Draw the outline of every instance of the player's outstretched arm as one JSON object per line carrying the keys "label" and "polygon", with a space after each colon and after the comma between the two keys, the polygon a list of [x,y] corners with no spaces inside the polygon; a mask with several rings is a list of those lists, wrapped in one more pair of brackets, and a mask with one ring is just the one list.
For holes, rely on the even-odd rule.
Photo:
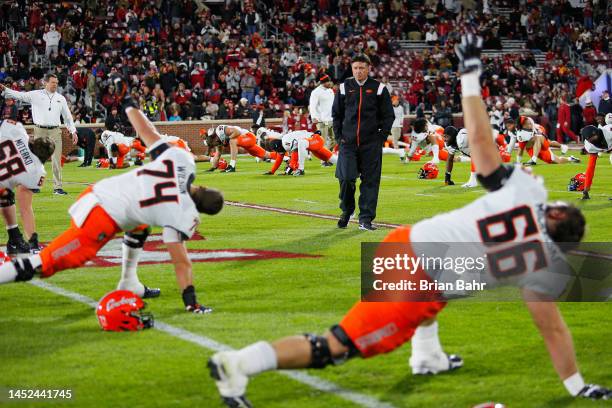
{"label": "player's outstretched arm", "polygon": [[143,141],[146,146],[151,146],[162,138],[157,131],[155,127],[143,113],[139,109],[132,107],[127,107],[125,111],[129,121],[138,135]]}
{"label": "player's outstretched arm", "polygon": [[491,137],[491,128],[488,114],[481,96],[480,77],[482,66],[480,55],[482,48],[482,38],[471,34],[462,36],[461,44],[456,45],[455,50],[459,60],[459,71],[461,76],[462,96],[462,103],[465,127],[467,131],[471,154],[476,170],[480,176],[487,177],[501,166],[499,151]]}
{"label": "player's outstretched arm", "polygon": [[554,367],[567,390],[572,396],[593,399],[612,399],[612,391],[597,385],[585,383],[577,367],[576,358],[571,334],[557,306],[551,299],[527,289],[523,289],[523,297],[530,312],[534,322],[544,340]]}
{"label": "player's outstretched arm", "polygon": [[129,85],[126,80],[120,77],[116,77],[112,80],[118,93],[121,97],[122,108],[125,110],[126,115],[132,126],[145,145],[150,147],[162,138],[153,124],[149,120],[141,111],[136,101],[133,100],[129,92]]}

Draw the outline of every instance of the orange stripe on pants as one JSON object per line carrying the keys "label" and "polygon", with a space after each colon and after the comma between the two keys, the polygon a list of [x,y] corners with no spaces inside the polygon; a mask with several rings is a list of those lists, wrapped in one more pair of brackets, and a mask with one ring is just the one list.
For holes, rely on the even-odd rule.
{"label": "orange stripe on pants", "polygon": [[[41,276],[44,278],[51,276],[61,270],[77,268],[83,265],[89,260],[95,257],[98,251],[121,230],[114,221],[101,206],[96,206],[92,210],[81,227],[76,226],[71,220],[71,227],[56,238],[40,252],[42,263],[42,271]],[[80,196],[91,193],[93,187],[89,187]]]}
{"label": "orange stripe on pants", "polygon": [[[340,324],[355,346],[359,349],[361,356],[365,358],[392,351],[411,339],[416,329],[423,321],[435,317],[445,306],[447,302],[435,301],[407,302],[387,301],[360,301],[355,304],[342,320]],[[410,242],[410,226],[402,226],[388,234],[383,242],[390,243],[405,243],[402,247],[407,256],[414,257]],[[424,279],[428,279],[420,267],[414,276]],[[378,256],[386,250],[380,248],[375,255]],[[390,253],[382,256],[394,256],[396,253]],[[395,248],[390,251],[395,252]]]}

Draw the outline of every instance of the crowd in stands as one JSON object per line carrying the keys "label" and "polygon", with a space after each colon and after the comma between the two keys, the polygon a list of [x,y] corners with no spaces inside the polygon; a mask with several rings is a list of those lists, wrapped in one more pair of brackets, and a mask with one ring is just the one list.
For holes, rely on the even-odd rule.
{"label": "crowd in stands", "polygon": [[[399,86],[383,76],[393,94],[400,97],[407,113],[430,114],[439,123],[448,123],[452,114],[460,111],[460,93],[453,47],[462,31],[469,28],[484,36],[485,48],[500,49],[500,38],[525,40],[528,49],[538,49],[547,54],[544,69],[537,69],[533,53],[529,51],[492,57],[485,66],[483,93],[492,108],[498,103],[519,108],[525,113],[546,114],[553,111],[563,94],[572,102],[577,88],[588,86],[592,78],[572,64],[571,55],[593,52],[608,55],[609,17],[606,1],[588,1],[584,9],[572,9],[568,0],[478,1],[431,0],[419,1],[401,0],[383,1],[339,0],[227,1],[211,8],[193,0],[84,0],[80,2],[42,2],[23,0],[0,3],[0,80],[16,89],[27,90],[38,87],[45,72],[58,74],[63,93],[70,92],[69,101],[76,120],[81,122],[102,121],[120,101],[109,78],[116,73],[129,79],[134,97],[139,100],[144,111],[153,120],[217,119],[307,115],[305,107],[320,75],[327,72],[338,83],[351,76],[350,58],[357,53],[368,53],[376,69],[397,56],[400,40],[423,40],[429,48],[402,55],[407,71]],[[18,109],[13,103],[5,103],[2,113],[29,123],[29,109]],[[497,6],[511,9],[508,16],[493,13]]]}

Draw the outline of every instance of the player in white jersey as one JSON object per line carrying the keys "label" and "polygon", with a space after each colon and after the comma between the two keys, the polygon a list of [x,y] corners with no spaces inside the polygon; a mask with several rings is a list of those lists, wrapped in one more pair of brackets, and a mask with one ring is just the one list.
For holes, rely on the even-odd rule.
{"label": "player in white jersey", "polygon": [[[481,242],[493,250],[505,245],[519,248],[537,239],[570,242],[580,241],[584,230],[584,218],[577,208],[563,204],[545,204],[546,191],[540,182],[520,168],[507,167],[501,163],[498,149],[491,140],[489,119],[481,95],[480,83],[481,63],[479,58],[482,40],[464,36],[457,50],[461,75],[462,103],[472,156],[479,173],[479,181],[491,192],[464,208],[417,223],[411,230],[408,226],[398,228],[389,234],[385,240],[389,245],[395,243],[414,258],[412,242],[419,240],[432,240],[436,242]],[[358,301],[340,323],[321,336],[310,334],[288,337],[272,343],[261,341],[239,350],[218,352],[208,362],[210,372],[225,403],[231,407],[251,407],[245,395],[249,377],[265,371],[278,369],[323,368],[355,356],[372,357],[395,349],[412,338],[412,355],[410,362],[414,373],[435,373],[455,368],[462,363],[457,357],[449,358],[442,350],[438,337],[435,317],[445,305],[437,296],[428,301],[413,302],[379,301]],[[546,290],[540,294],[538,286],[524,278],[522,291],[528,308],[548,347],[553,364],[571,395],[589,398],[612,398],[612,391],[599,386],[585,384],[577,369],[571,336],[554,302],[540,302],[551,299]],[[533,262],[526,275],[537,275],[541,266]],[[413,271],[423,279],[431,279],[421,267]],[[404,268],[403,277],[410,276]]]}
{"label": "player in white jersey", "polygon": [[110,169],[118,168],[120,169],[129,167],[129,159],[131,150],[135,140],[135,138],[125,136],[123,133],[105,130],[100,136],[100,143],[105,147],[110,163]]}
{"label": "player in white jersey", "polygon": [[410,160],[418,147],[419,147],[431,154],[433,158],[431,162],[435,164],[439,163],[440,159],[447,160],[448,156],[448,152],[444,148],[444,142],[443,138],[444,128],[429,123],[426,119],[421,118],[415,120],[412,124],[413,129],[411,135],[410,147],[406,157]]}
{"label": "player in white jersey", "polygon": [[290,168],[297,167],[293,172],[293,176],[303,176],[305,173],[305,162],[310,152],[324,163],[336,164],[337,160],[337,156],[333,155],[324,145],[324,141],[319,130],[314,132],[303,130],[289,132],[285,134],[281,134],[264,128],[259,128],[258,135],[264,140],[280,140],[284,150],[291,155]]}
{"label": "player in white jersey", "polygon": [[[592,125],[584,127],[581,131],[581,137],[584,142],[584,148],[589,157],[585,174],[585,182],[583,192],[583,199],[590,199],[590,194],[589,194],[594,177],[596,164],[598,158],[600,154],[608,153],[612,152],[612,124],[607,124],[603,126],[596,127]],[[610,157],[612,163],[612,153]]]}
{"label": "player in white jersey", "polygon": [[[197,303],[192,277],[192,268],[185,244],[186,240],[191,238],[200,222],[199,213],[217,214],[223,206],[223,197],[219,191],[193,185],[196,169],[193,159],[185,150],[173,147],[163,141],[153,125],[138,108],[128,93],[123,102],[128,119],[149,149],[152,161],[138,169],[102,180],[83,192],[77,202],[70,207],[71,227],[55,239],[37,255],[7,263],[0,267],[0,283],[31,280],[35,275],[47,278],[64,269],[78,268],[95,256],[100,249],[120,231],[124,231],[122,277],[118,288],[130,290],[142,297],[159,296],[159,291],[148,290],[139,280],[136,273],[138,260],[151,226],[163,227],[163,239],[169,252],[187,312],[206,313],[212,310]],[[117,89],[123,89],[124,96],[127,85],[119,78],[116,82]]]}
{"label": "player in white jersey", "polygon": [[[449,155],[446,162],[445,181],[445,185],[455,185],[451,179],[453,166],[455,160],[455,156],[457,152],[469,157],[471,156],[467,132],[465,128],[458,130],[452,126],[448,126],[444,132],[445,145]],[[505,151],[505,139],[492,127],[492,138],[497,144],[500,150],[500,155],[503,162],[510,162],[510,154]],[[476,174],[476,170],[472,161],[471,166],[470,179],[461,186],[467,188],[472,188],[478,185]]]}
{"label": "player in white jersey", "polygon": [[[236,126],[220,125],[212,132],[210,132],[207,138],[207,144],[211,150],[216,148],[217,152],[211,159],[212,168],[208,170],[213,172],[217,165],[220,155],[219,146],[230,146],[230,164],[224,172],[235,172],[238,148],[243,148],[252,156],[260,159],[269,160],[274,160],[277,156],[276,152],[268,152],[257,144],[257,136],[250,131]],[[217,137],[213,139],[213,133]]]}
{"label": "player in white jersey", "polygon": [[[23,125],[9,120],[0,121],[0,205],[9,237],[7,244],[7,252],[9,256],[36,253],[40,250],[32,205],[33,193],[40,189],[44,181],[46,174],[43,164],[52,156],[55,147],[53,142],[47,137],[39,138],[31,141]],[[29,237],[29,243],[25,242],[17,223],[15,204],[15,195],[17,200],[26,235]]]}

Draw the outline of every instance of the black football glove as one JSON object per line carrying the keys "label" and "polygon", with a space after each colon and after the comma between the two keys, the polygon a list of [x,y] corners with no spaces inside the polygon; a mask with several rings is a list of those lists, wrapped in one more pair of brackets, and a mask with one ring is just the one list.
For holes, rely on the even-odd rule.
{"label": "black football glove", "polygon": [[117,75],[110,78],[115,87],[117,95],[120,97],[121,105],[123,110],[127,109],[128,107],[132,107],[139,110],[139,105],[131,96],[129,88],[129,83],[122,76]]}
{"label": "black football glove", "polygon": [[596,400],[612,400],[612,390],[595,384],[586,384],[581,391],[576,395],[579,397]]}
{"label": "black football glove", "polygon": [[445,172],[445,184],[448,185],[455,185],[455,184],[451,179],[451,173],[447,172]]}
{"label": "black football glove", "polygon": [[591,198],[588,191],[584,190],[583,189],[583,194],[582,198],[583,200],[587,200]]}
{"label": "black football glove", "polygon": [[262,174],[265,175],[272,175],[275,174],[270,171],[268,171]]}
{"label": "black football glove", "polygon": [[458,68],[461,75],[475,72],[482,73],[482,63],[480,59],[483,41],[482,37],[470,33],[461,36],[461,44],[455,44],[455,52],[459,60],[459,64]]}
{"label": "black football glove", "polygon": [[216,167],[212,167],[207,170],[205,171],[208,172],[214,172],[216,169]]}
{"label": "black football glove", "polygon": [[194,285],[191,285],[183,290],[182,296],[186,311],[191,313],[200,314],[204,314],[211,313],[214,309],[198,304],[197,302]]}

